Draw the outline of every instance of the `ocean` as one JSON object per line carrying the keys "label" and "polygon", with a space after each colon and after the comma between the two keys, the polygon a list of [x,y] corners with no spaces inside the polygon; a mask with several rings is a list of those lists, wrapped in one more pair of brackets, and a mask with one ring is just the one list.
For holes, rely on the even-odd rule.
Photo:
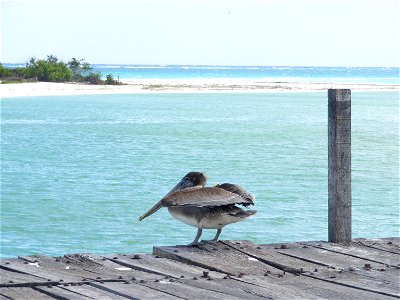
{"label": "ocean", "polygon": [[[197,230],[172,218],[165,208],[139,223],[138,218],[163,196],[189,171],[204,171],[209,176],[209,185],[226,182],[237,183],[254,194],[257,214],[245,221],[227,226],[222,232],[221,239],[247,239],[257,243],[320,240],[327,240],[327,92],[270,92],[266,93],[182,93],[178,94],[158,93],[127,95],[102,95],[6,98],[1,99],[1,257],[38,254],[61,255],[66,253],[87,252],[100,254],[151,252],[153,245],[167,245],[186,244],[193,240]],[[352,157],[353,237],[376,237],[399,236],[399,92],[352,91]],[[364,74],[354,76],[364,82],[377,75],[371,73],[371,78]],[[391,74],[382,76],[374,82],[392,81]],[[213,238],[215,230],[205,230],[203,238]],[[115,72],[128,80],[128,75]],[[379,69],[384,73],[393,71]],[[350,69],[351,74],[358,73]]]}
{"label": "ocean", "polygon": [[360,83],[399,84],[399,68],[357,68],[335,67],[299,67],[279,66],[275,67],[255,66],[176,66],[157,65],[151,66],[146,65],[142,66],[138,65],[94,65],[94,68],[104,74],[111,74],[116,78],[128,80],[143,79],[203,79],[201,78],[211,79],[215,78],[222,79],[253,79],[275,81],[292,82],[331,83],[329,82],[344,83]]}
{"label": "ocean", "polygon": [[[334,83],[359,83],[382,84],[399,84],[399,73],[400,69],[397,67],[311,67],[305,66],[301,67],[281,66],[237,66],[179,65],[116,65],[92,64],[93,71],[100,72],[104,75],[111,74],[116,78],[123,80],[153,79],[253,79],[288,82]],[[21,67],[25,64],[4,64],[5,67]]]}

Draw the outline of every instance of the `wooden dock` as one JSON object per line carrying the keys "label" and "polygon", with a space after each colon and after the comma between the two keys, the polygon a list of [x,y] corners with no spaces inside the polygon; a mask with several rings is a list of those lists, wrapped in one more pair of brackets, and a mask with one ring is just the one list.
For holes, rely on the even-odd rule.
{"label": "wooden dock", "polygon": [[72,254],[61,257],[36,256],[20,257],[16,259],[1,259],[0,264],[1,275],[0,292],[0,299],[316,299],[387,299],[400,298],[400,238],[384,238],[380,239],[356,239],[347,244],[320,242],[303,242],[280,244],[257,245],[247,241],[221,241],[216,244],[208,244],[192,247],[181,246],[165,247],[154,247],[153,255],[147,254],[121,254],[97,256],[90,254]]}

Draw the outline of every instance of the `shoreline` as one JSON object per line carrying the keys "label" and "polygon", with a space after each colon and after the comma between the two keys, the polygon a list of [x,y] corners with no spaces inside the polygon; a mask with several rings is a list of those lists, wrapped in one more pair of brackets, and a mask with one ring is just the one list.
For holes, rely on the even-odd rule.
{"label": "shoreline", "polygon": [[131,94],[162,93],[246,93],[287,92],[306,92],[323,91],[331,88],[340,89],[346,88],[358,91],[400,91],[400,84],[392,84],[388,85],[382,84],[356,83],[318,83],[296,82],[270,81],[265,81],[257,79],[178,79],[174,80],[170,79],[139,79],[137,80],[124,80],[125,85],[94,85],[75,83],[61,83],[41,82],[27,83],[5,84],[0,84],[0,98],[24,97],[37,96],[61,96],[68,95]]}

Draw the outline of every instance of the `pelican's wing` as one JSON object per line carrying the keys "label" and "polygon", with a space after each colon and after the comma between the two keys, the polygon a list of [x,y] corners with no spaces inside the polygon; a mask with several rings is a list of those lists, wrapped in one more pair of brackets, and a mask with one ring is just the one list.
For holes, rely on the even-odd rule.
{"label": "pelican's wing", "polygon": [[237,194],[218,187],[208,187],[204,188],[200,188],[194,189],[190,188],[179,191],[168,195],[161,200],[162,205],[167,207],[172,206],[194,206],[198,207],[213,206],[219,206],[233,204],[240,204],[247,205],[252,204],[252,201],[241,196]]}
{"label": "pelican's wing", "polygon": [[214,187],[216,187],[221,188],[229,192],[236,194],[241,197],[247,200],[249,201],[243,204],[244,206],[253,205],[255,200],[255,199],[254,195],[248,192],[238,185],[227,183],[222,183],[224,184],[219,184]]}

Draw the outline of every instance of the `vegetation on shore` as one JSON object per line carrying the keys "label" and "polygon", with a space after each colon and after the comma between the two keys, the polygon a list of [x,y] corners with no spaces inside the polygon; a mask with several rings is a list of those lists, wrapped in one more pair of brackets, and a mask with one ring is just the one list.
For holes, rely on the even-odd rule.
{"label": "vegetation on shore", "polygon": [[6,68],[0,62],[0,77],[1,83],[9,83],[32,82],[38,81],[51,82],[72,82],[92,84],[119,85],[124,83],[114,79],[112,74],[107,74],[105,80],[102,79],[103,75],[99,72],[94,72],[90,64],[81,59],[72,58],[68,63],[61,61],[55,56],[50,55],[45,59],[38,59],[32,58],[26,63],[25,67],[11,68]]}

